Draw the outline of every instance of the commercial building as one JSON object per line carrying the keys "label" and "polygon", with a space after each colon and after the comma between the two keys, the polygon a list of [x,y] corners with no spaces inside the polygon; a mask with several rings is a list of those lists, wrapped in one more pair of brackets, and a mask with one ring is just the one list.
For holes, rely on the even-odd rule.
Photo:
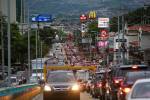
{"label": "commercial building", "polygon": [[[10,14],[11,18],[10,16],[10,21],[11,23],[15,23],[16,21],[16,0],[10,0]],[[7,0],[0,0],[0,16],[6,16],[7,18],[8,14],[8,9],[9,7],[7,5]]]}

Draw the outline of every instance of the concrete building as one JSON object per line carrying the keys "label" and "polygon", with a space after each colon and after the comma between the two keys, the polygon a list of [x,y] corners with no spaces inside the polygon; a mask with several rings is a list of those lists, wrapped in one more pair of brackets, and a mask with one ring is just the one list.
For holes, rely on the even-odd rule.
{"label": "concrete building", "polygon": [[[146,63],[150,64],[150,25],[136,25],[132,26],[128,28],[129,30],[128,36],[129,34],[131,38],[132,37],[130,40],[132,40],[130,43],[131,49],[133,49],[133,48],[137,50],[139,48],[140,53],[138,53],[138,57]],[[141,33],[140,35],[139,29],[141,29]]]}
{"label": "concrete building", "polygon": [[[11,18],[10,16],[10,21],[11,23],[15,23],[16,21],[16,0],[10,0],[10,14]],[[7,4],[7,0],[0,0],[0,15],[5,16],[7,16],[7,12],[8,8]]]}
{"label": "concrete building", "polygon": [[[128,62],[124,62],[128,64],[133,63],[131,64],[136,63],[140,64],[141,63],[145,63],[150,64],[150,25],[136,25],[128,27],[128,32],[126,32],[124,37],[126,40],[125,45],[124,43],[125,51],[125,60]],[[123,58],[122,60],[123,55],[121,54],[123,54],[122,47],[122,42],[116,42],[117,38],[118,40],[118,36],[117,34],[114,38],[114,51],[115,49],[114,56],[114,60],[116,63],[120,63],[118,61],[119,59],[122,63]],[[122,39],[122,35],[120,32],[120,39]],[[120,47],[120,52],[118,51],[119,49]]]}

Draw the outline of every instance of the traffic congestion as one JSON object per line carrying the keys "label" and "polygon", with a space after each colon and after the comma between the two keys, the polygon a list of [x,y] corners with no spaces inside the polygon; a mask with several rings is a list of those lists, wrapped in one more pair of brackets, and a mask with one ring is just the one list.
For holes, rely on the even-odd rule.
{"label": "traffic congestion", "polygon": [[[88,94],[88,98],[92,100],[132,100],[131,94],[128,94],[135,88],[141,88],[137,86],[137,87],[132,88],[132,85],[133,87],[135,82],[135,85],[137,80],[142,83],[140,84],[143,86],[142,84],[149,84],[147,83],[143,83],[141,82],[149,81],[150,75],[150,67],[146,65],[142,64],[123,65],[119,66],[111,66],[107,68],[102,67],[98,69],[96,66],[94,72],[91,70],[87,68],[88,69],[82,69],[82,67],[77,69],[74,68],[77,66],[82,66],[86,67],[91,65],[98,66],[98,62],[91,62],[83,56],[82,51],[79,52],[79,48],[75,46],[74,45],[74,44],[70,42],[71,43],[56,43],[52,46],[54,47],[51,52],[54,52],[53,56],[57,59],[57,61],[53,61],[54,65],[48,62],[52,61],[52,57],[45,63],[49,66],[56,66],[51,69],[49,68],[50,72],[47,72],[48,76],[47,77],[42,96],[44,100],[49,100],[50,97],[53,100],[62,99],[62,98],[69,100],[80,100],[80,97],[83,98],[79,95],[83,95],[84,93]],[[69,66],[67,65],[71,65],[72,68],[65,68],[64,65]],[[140,89],[137,91],[141,93],[141,97],[143,95],[140,91]],[[142,100],[148,100],[148,96],[147,99],[140,99]],[[141,98],[139,93],[138,96]]]}
{"label": "traffic congestion", "polygon": [[0,0],[0,100],[150,100],[150,0]]}

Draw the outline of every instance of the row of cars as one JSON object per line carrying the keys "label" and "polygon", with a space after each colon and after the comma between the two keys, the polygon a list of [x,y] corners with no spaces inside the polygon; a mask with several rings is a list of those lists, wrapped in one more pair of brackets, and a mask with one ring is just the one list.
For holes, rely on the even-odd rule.
{"label": "row of cars", "polygon": [[15,74],[11,74],[10,79],[10,84],[8,83],[9,81],[8,79],[10,78],[6,77],[4,81],[0,83],[0,87],[7,87],[11,85],[11,86],[15,86],[19,85],[24,84],[27,82],[26,73],[25,71],[19,71]]}
{"label": "row of cars", "polygon": [[[85,89],[88,93],[90,93],[92,97],[97,98],[98,98],[101,100],[148,100],[150,99],[148,95],[149,91],[150,93],[150,88],[147,87],[150,86],[147,81],[150,79],[150,70],[149,66],[143,65],[121,65],[123,66],[115,67],[114,67],[110,69],[106,69],[102,70],[102,69],[98,72],[94,73],[96,74],[92,76],[86,84]],[[138,82],[136,82],[142,85],[134,85],[135,82],[140,79],[145,79]],[[143,85],[143,84],[146,84],[147,89],[139,89],[146,86]],[[146,92],[147,92],[143,97],[142,90],[144,94]],[[134,97],[133,94],[136,95],[137,95],[138,92],[138,96]],[[141,83],[145,81],[146,83]],[[135,89],[132,89],[132,87],[134,88],[135,86]],[[142,97],[146,98],[148,99],[144,99]],[[142,98],[143,99],[140,99],[138,98]],[[147,93],[147,97],[146,95]]]}

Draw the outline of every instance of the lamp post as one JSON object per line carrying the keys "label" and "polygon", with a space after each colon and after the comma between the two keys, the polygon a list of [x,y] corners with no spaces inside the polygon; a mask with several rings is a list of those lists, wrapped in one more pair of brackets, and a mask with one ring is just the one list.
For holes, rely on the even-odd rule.
{"label": "lamp post", "polygon": [[2,75],[4,80],[4,64],[5,66],[4,61],[5,63],[4,58],[4,40],[3,42],[4,38],[3,40],[4,35],[3,26],[3,18],[5,17],[1,16],[0,15],[1,19],[1,48],[2,52],[1,50],[2,58]]}

